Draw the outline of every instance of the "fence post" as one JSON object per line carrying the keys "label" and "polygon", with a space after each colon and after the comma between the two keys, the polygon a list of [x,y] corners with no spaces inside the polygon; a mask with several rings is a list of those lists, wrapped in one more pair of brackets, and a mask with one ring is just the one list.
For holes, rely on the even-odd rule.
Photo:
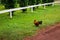
{"label": "fence post", "polygon": [[46,6],[44,4],[44,9],[46,9]]}
{"label": "fence post", "polygon": [[31,12],[33,12],[33,6],[31,9]]}
{"label": "fence post", "polygon": [[52,6],[54,6],[54,3],[52,3]]}
{"label": "fence post", "polygon": [[10,18],[12,18],[12,11],[10,11]]}

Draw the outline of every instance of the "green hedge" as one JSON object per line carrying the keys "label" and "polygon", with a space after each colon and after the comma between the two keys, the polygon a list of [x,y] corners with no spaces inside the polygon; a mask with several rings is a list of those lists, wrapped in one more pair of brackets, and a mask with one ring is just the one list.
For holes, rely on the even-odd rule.
{"label": "green hedge", "polygon": [[41,2],[41,0],[36,0],[36,4],[40,4]]}
{"label": "green hedge", "polygon": [[42,0],[42,3],[47,3],[54,2],[54,0]]}
{"label": "green hedge", "polygon": [[15,1],[13,0],[1,0],[1,2],[5,7],[7,9],[14,8],[15,4]]}
{"label": "green hedge", "polygon": [[[24,7],[27,6],[27,0],[19,0],[19,5],[20,7]],[[28,9],[22,9],[22,12],[24,12]]]}
{"label": "green hedge", "polygon": [[[1,2],[5,6],[5,9],[12,9],[12,8],[15,8],[15,1],[14,0],[1,0]],[[13,12],[12,12],[13,13]],[[13,14],[12,15],[13,15]]]}
{"label": "green hedge", "polygon": [[33,0],[28,0],[28,5],[35,5],[35,2],[37,1]]}

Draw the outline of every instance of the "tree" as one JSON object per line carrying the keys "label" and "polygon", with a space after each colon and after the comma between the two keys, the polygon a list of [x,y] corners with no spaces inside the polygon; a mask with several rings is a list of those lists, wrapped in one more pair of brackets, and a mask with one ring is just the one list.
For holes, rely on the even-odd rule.
{"label": "tree", "polygon": [[[28,0],[28,5],[36,5],[36,0]],[[33,10],[35,10],[35,7],[33,7]]]}
{"label": "tree", "polygon": [[0,0],[0,4],[1,4],[1,0]]}
{"label": "tree", "polygon": [[36,4],[36,0],[29,0],[28,3],[28,5],[35,5]]}
{"label": "tree", "polygon": [[[49,3],[54,2],[54,0],[42,0],[42,3]],[[45,5],[47,6],[51,6],[53,4],[48,4],[50,5]]]}
{"label": "tree", "polygon": [[[2,4],[4,5],[6,9],[10,9],[15,7],[15,1],[13,0],[2,0]],[[12,14],[12,16],[14,12],[13,10]]]}
{"label": "tree", "polygon": [[7,1],[8,0],[1,0],[1,4],[5,5]]}
{"label": "tree", "polygon": [[[27,0],[19,0],[19,5],[20,7],[24,7],[27,6]],[[22,9],[22,12],[24,12],[28,9]]]}
{"label": "tree", "polygon": [[41,0],[36,0],[36,4],[40,4]]}
{"label": "tree", "polygon": [[47,0],[42,0],[42,3],[47,3],[49,1]]}
{"label": "tree", "polygon": [[[37,5],[41,3],[41,0],[36,0],[36,5]],[[38,7],[37,6],[37,8],[38,8]]]}
{"label": "tree", "polygon": [[54,0],[42,0],[42,3],[47,3],[54,2]]}
{"label": "tree", "polygon": [[54,0],[48,0],[48,2],[54,2]]}

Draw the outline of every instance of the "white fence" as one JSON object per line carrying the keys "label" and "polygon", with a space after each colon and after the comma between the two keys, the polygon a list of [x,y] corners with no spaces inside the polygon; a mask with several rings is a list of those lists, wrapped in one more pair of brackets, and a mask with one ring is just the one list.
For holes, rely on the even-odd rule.
{"label": "white fence", "polygon": [[47,3],[35,5],[25,7],[17,8],[6,10],[4,10],[0,11],[0,14],[8,12],[10,12],[10,18],[12,18],[12,11],[14,11],[24,9],[31,8],[32,13],[33,11],[33,7],[42,6],[44,6],[44,10],[45,9],[45,5],[53,4],[52,6],[54,6],[54,3],[55,2],[51,3]]}

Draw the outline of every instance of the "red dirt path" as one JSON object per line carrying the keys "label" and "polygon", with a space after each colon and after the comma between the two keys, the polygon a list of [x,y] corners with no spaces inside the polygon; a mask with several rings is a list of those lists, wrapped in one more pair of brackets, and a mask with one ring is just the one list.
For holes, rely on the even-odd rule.
{"label": "red dirt path", "polygon": [[45,28],[41,30],[38,30],[37,33],[30,37],[25,37],[24,40],[60,40],[60,23],[57,23],[57,24],[49,26],[47,27],[49,28]]}

